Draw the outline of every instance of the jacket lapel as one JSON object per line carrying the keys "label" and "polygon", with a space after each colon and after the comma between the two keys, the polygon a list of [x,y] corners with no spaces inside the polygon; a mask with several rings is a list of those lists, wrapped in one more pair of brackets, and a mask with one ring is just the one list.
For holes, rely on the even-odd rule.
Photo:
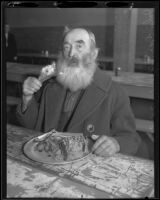
{"label": "jacket lapel", "polygon": [[103,92],[96,88],[93,85],[85,91],[81,100],[74,114],[70,124],[68,128],[70,128],[69,129],[78,124],[82,122],[89,114],[95,110],[98,105],[102,102],[105,96]]}

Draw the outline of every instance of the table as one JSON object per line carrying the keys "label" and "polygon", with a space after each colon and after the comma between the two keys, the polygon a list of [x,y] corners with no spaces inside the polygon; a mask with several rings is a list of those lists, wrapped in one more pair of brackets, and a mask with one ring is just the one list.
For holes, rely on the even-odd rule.
{"label": "table", "polygon": [[117,76],[115,76],[113,72],[109,71],[107,71],[107,75],[108,73],[112,78],[112,80],[119,83],[125,88],[127,92],[130,97],[134,97],[148,99],[153,100],[154,98],[154,79],[153,74],[138,73],[128,72],[119,72],[119,75]]}
{"label": "table", "polygon": [[33,64],[49,64],[53,61],[56,61],[58,56],[57,54],[52,54],[48,52],[46,52],[42,51],[44,52],[39,53],[41,52],[37,53],[39,52],[35,53],[18,53],[18,62],[22,63]]}
{"label": "table", "polygon": [[18,53],[18,57],[27,57],[40,58],[44,58],[57,59],[58,55],[56,54],[47,53],[47,55],[44,51],[44,53]]}
{"label": "table", "polygon": [[89,154],[89,156],[79,161],[63,165],[53,165],[36,162],[26,157],[23,152],[23,146],[27,141],[36,136],[42,134],[42,133],[9,124],[7,124],[7,197],[41,197],[86,198],[129,198],[154,197],[154,164],[152,161],[131,156],[123,155],[119,153],[113,156],[105,158],[97,156],[93,154]]}
{"label": "table", "polygon": [[35,65],[29,64],[13,63],[7,62],[7,66],[6,64],[7,70],[7,75],[6,73],[7,77],[7,81],[19,82],[22,83],[26,77],[30,75],[34,76],[38,76],[39,75],[42,68],[43,67],[45,66],[41,65]]}
{"label": "table", "polygon": [[44,197],[75,198],[107,198],[110,196],[104,192],[96,190],[96,189],[71,181],[71,180],[59,177],[58,176],[35,168],[18,162],[12,159],[8,158],[7,161],[7,198],[17,197],[18,198],[23,197],[21,198],[32,197]]}

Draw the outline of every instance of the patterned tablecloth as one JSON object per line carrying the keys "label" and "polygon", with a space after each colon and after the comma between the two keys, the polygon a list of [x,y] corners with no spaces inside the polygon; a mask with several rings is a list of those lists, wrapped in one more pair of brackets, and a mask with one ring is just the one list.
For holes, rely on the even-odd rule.
{"label": "patterned tablecloth", "polygon": [[110,196],[106,193],[87,186],[82,184],[71,181],[71,180],[59,177],[50,173],[47,173],[30,166],[23,164],[12,159],[8,158],[7,161],[7,198],[24,198],[28,197],[30,198],[37,197],[35,198],[42,197],[48,197],[69,198],[105,198],[106,200]]}
{"label": "patterned tablecloth", "polygon": [[[7,153],[8,157],[13,159],[8,159],[7,166],[7,188],[9,191],[10,185],[18,184],[27,189],[23,196],[27,196],[27,191],[37,189],[32,193],[36,196],[40,188],[41,193],[44,193],[40,196],[52,197],[54,196],[66,197],[64,191],[67,191],[67,195],[71,197],[76,197],[72,194],[74,194],[79,198],[97,198],[94,189],[98,191],[104,192],[103,197],[104,199],[106,193],[106,198],[137,198],[154,196],[154,164],[152,161],[138,158],[136,157],[119,154],[117,154],[114,156],[105,158],[96,156],[92,154],[85,158],[77,162],[72,163],[63,165],[56,165],[44,164],[33,161],[29,159],[24,155],[23,151],[23,147],[24,143],[37,135],[42,134],[26,129],[10,125],[7,125]],[[30,174],[30,168],[24,167],[24,164],[21,168],[21,174],[18,173],[19,163],[24,163],[35,168],[37,170],[43,170],[44,173],[38,172]],[[64,188],[65,180],[75,184],[75,186]],[[86,187],[87,192],[83,192],[76,189],[82,187]],[[25,187],[26,180],[27,181],[31,182],[32,179],[32,184]],[[12,177],[13,173],[16,178],[16,182]],[[81,187],[76,186],[80,183]],[[25,183],[21,183],[22,179]],[[34,184],[38,182],[38,185]],[[72,191],[77,191],[76,193]],[[15,175],[17,172],[17,176]],[[88,190],[87,188],[91,188]]]}

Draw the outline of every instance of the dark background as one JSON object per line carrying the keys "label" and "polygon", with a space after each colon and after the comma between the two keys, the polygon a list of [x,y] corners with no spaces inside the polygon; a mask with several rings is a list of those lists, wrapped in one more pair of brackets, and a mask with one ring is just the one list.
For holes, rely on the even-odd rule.
{"label": "dark background", "polygon": [[[11,30],[15,35],[17,43],[18,51],[20,53],[39,53],[47,49],[50,53],[57,54],[59,50],[60,41],[63,30],[65,25],[84,27],[88,28],[93,31],[96,37],[97,45],[100,49],[99,56],[113,57],[114,28],[114,8],[69,8],[58,9],[48,8],[19,8],[11,9],[7,8],[6,11],[6,23],[11,24]],[[140,8],[142,9],[138,9],[138,24],[137,28],[136,51],[136,58],[142,58],[146,55],[153,59],[153,47],[154,25],[153,23],[154,9]]]}

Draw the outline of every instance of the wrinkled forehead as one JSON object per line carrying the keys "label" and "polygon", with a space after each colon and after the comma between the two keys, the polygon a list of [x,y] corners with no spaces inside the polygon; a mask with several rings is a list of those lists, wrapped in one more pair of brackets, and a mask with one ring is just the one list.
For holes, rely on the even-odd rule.
{"label": "wrinkled forehead", "polygon": [[72,30],[66,35],[64,39],[64,43],[71,43],[71,44],[78,41],[82,41],[87,45],[91,44],[90,43],[90,39],[89,35],[87,31],[83,29],[74,29]]}

